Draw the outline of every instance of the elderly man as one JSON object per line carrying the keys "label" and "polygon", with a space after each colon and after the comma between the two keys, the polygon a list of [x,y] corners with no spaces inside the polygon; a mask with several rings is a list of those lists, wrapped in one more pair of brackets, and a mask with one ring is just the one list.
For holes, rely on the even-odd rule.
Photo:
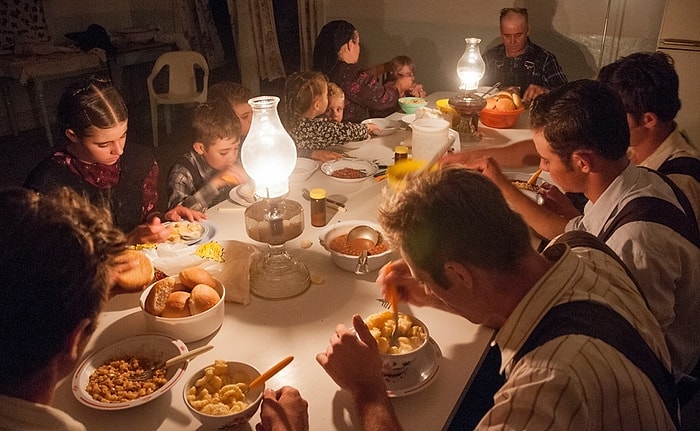
{"label": "elderly man", "polygon": [[503,8],[500,15],[500,32],[503,43],[486,51],[483,56],[486,66],[486,73],[481,82],[487,85],[491,85],[500,82],[502,87],[508,87],[515,86],[520,88],[520,95],[525,102],[531,101],[541,94],[558,87],[567,82],[567,78],[558,63],[555,55],[532,43],[529,37],[528,11],[524,8]]}

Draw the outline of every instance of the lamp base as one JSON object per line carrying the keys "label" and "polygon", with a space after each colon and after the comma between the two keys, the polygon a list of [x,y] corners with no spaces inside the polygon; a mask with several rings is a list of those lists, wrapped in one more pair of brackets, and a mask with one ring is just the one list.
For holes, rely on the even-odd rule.
{"label": "lamp base", "polygon": [[472,91],[468,91],[460,95],[449,99],[449,105],[457,111],[460,117],[460,123],[454,129],[460,133],[460,140],[466,142],[477,142],[481,140],[482,135],[478,130],[479,112],[486,106],[486,102],[481,96],[477,95]]}
{"label": "lamp base", "polygon": [[251,265],[250,274],[251,293],[259,297],[270,299],[285,299],[300,295],[310,287],[310,275],[308,267],[287,253],[284,245],[271,245],[263,256]]}

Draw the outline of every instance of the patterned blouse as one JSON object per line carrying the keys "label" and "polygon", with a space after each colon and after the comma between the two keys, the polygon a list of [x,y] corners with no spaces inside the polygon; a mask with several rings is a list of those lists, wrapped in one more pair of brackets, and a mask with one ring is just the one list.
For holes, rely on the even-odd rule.
{"label": "patterned blouse", "polygon": [[313,118],[315,119],[301,118],[289,132],[296,144],[298,156],[310,158],[311,152],[315,150],[323,150],[335,146],[342,145],[348,142],[365,140],[368,136],[368,128],[364,124],[350,123],[340,123],[328,120],[324,118]]}
{"label": "patterned blouse", "polygon": [[520,94],[523,95],[529,85],[533,84],[547,88],[551,90],[565,84],[568,80],[560,66],[554,54],[532,43],[528,38],[526,52],[516,57],[507,57],[505,50],[505,46],[501,44],[488,50],[483,56],[486,67],[486,73],[480,83],[486,85],[492,85],[500,81],[502,87],[516,86],[520,87]]}
{"label": "patterned blouse", "polygon": [[384,83],[369,70],[363,68],[357,64],[349,64],[339,60],[328,74],[329,80],[337,84],[345,93],[345,103],[343,121],[358,123],[368,118],[377,117],[383,117],[398,110],[398,100],[400,95],[393,82]]}

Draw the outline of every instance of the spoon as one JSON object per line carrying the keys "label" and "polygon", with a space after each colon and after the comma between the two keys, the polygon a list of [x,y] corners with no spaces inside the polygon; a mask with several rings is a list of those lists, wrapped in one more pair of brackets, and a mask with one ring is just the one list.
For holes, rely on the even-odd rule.
{"label": "spoon", "polygon": [[272,377],[289,364],[294,358],[294,356],[288,356],[276,364],[256,378],[248,385],[248,390],[249,390],[263,383]]}
{"label": "spoon", "polygon": [[360,275],[369,273],[367,262],[368,256],[368,250],[375,246],[379,241],[380,235],[378,231],[366,225],[359,225],[349,231],[347,237],[347,242],[350,247],[360,249],[362,250],[358,258],[358,261],[354,272]]}
{"label": "spoon", "polygon": [[143,372],[130,377],[130,380],[137,381],[142,381],[151,379],[155,371],[156,370],[164,368],[166,369],[174,365],[199,355],[210,350],[215,346],[212,345],[205,345],[181,354],[169,359],[163,363],[156,364],[145,370]]}
{"label": "spoon", "polygon": [[499,87],[501,83],[499,82],[498,82],[491,87],[491,88],[481,95],[481,98],[484,99],[495,89]]}
{"label": "spoon", "polygon": [[538,169],[538,170],[534,172],[527,182],[527,185],[531,187],[534,186],[538,178],[542,172],[542,169]]}

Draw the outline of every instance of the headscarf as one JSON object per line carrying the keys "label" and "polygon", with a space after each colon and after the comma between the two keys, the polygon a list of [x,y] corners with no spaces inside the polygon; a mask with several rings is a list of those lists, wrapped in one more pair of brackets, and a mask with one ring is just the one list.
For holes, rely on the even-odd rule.
{"label": "headscarf", "polygon": [[351,23],[343,20],[333,20],[324,25],[316,39],[313,57],[313,70],[322,72],[327,75],[338,61],[338,52],[342,46],[353,39],[356,29]]}

